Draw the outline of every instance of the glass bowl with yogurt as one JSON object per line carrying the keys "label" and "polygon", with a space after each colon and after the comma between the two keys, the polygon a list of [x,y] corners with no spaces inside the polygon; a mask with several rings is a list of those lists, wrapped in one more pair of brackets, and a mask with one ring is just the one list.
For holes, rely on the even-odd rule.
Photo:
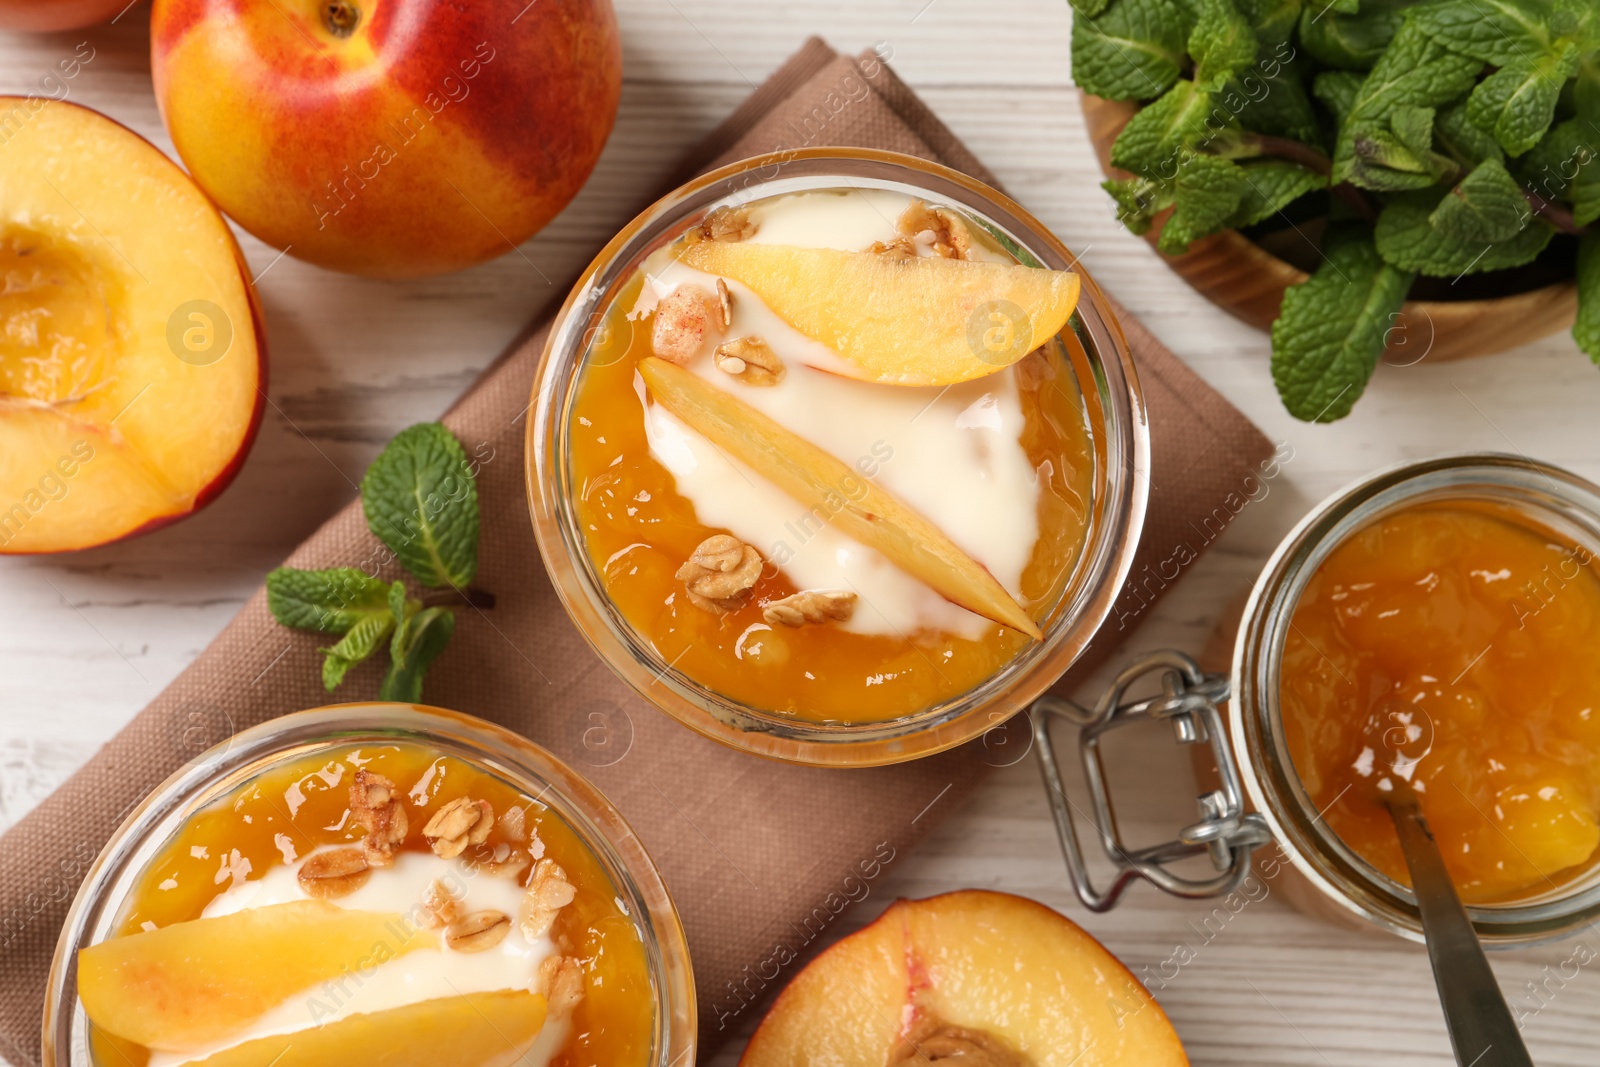
{"label": "glass bowl with yogurt", "polygon": [[1130,565],[1145,507],[1148,437],[1141,391],[1126,343],[1099,289],[1049,230],[1000,193],[950,169],[912,157],[867,150],[816,149],[756,157],[696,179],[647,209],[607,246],[578,283],[553,324],[535,382],[526,453],[530,504],[540,549],[565,608],[603,659],[649,701],[706,736],[773,758],[827,765],[878,765],[928,755],[999,727],[1072,664],[1108,613]]}
{"label": "glass bowl with yogurt", "polygon": [[343,1061],[451,1063],[467,1067],[578,1067],[589,1064],[665,1067],[694,1058],[694,994],[686,947],[673,905],[646,853],[620,816],[590,784],[532,743],[484,722],[438,709],[387,704],[338,706],[293,714],[235,736],[178,772],[134,811],[92,867],[67,918],[53,964],[44,1028],[43,1063],[51,1067],[312,1067]]}

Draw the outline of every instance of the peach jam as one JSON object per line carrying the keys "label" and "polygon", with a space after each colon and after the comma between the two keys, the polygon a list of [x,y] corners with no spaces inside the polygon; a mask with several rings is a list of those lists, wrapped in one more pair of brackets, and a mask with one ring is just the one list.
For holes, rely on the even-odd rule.
{"label": "peach jam", "polygon": [[1284,738],[1305,791],[1332,831],[1351,849],[1390,878],[1408,885],[1406,867],[1382,797],[1398,788],[1414,790],[1464,902],[1481,904],[1510,902],[1559,889],[1592,867],[1600,837],[1600,579],[1590,552],[1505,504],[1472,501],[1439,501],[1404,505],[1358,530],[1324,557],[1298,599],[1282,652],[1280,701]]}
{"label": "peach jam", "polygon": [[641,934],[598,858],[553,809],[466,762],[407,740],[341,746],[272,767],[190,817],[142,873],[126,900],[113,936],[78,953],[78,992],[89,1020],[94,1063],[111,1067],[309,1065],[362,1060],[574,1067],[642,1066],[652,1061],[653,991]]}
{"label": "peach jam", "polygon": [[[930,385],[863,380],[816,333],[838,342],[869,317],[876,329],[896,315],[895,262],[950,256],[1014,268],[1017,260],[955,212],[886,190],[832,189],[757,199],[680,237],[651,255],[605,313],[602,343],[585,358],[570,410],[570,483],[587,553],[612,605],[669,666],[723,698],[766,712],[819,723],[882,723],[911,716],[967,693],[1014,660],[1034,639],[955,603],[833,521],[871,486],[898,498],[946,535],[1037,622],[1048,618],[1079,561],[1089,520],[1095,461],[1082,396],[1063,339],[1040,337],[1021,359],[977,378]],[[665,357],[827,453],[847,470],[833,505],[807,506],[664,410],[641,377],[641,360]],[[813,248],[881,257],[884,279],[869,301],[834,293],[835,309],[806,302],[803,315],[779,314],[772,300],[796,272],[777,267],[748,283],[691,265],[696,241],[778,246],[797,263]],[[924,317],[904,316],[911,351],[945,319],[966,330],[969,309],[958,299]],[[709,312],[695,299],[687,328],[662,318],[683,313],[682,293],[717,294]],[[723,344],[700,343],[707,315]],[[821,321],[829,328],[803,332],[793,323]]]}

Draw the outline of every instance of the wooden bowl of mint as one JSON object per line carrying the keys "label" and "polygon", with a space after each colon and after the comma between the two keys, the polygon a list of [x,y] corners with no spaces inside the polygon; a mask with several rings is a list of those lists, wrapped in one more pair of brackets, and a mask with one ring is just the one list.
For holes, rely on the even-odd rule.
{"label": "wooden bowl of mint", "polygon": [[1600,10],[1594,0],[1359,0],[1074,0],[1073,67],[1085,119],[1120,221],[1152,243],[1181,277],[1218,306],[1273,335],[1273,379],[1289,413],[1308,421],[1332,421],[1348,414],[1380,360],[1400,365],[1492,354],[1570,328],[1581,350],[1600,363]]}

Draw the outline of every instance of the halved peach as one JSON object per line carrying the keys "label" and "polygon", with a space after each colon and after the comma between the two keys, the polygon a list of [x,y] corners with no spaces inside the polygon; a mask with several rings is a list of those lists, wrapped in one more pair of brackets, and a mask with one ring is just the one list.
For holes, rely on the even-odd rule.
{"label": "halved peach", "polygon": [[437,934],[408,925],[400,915],[343,909],[323,901],[292,902],[173,924],[146,932],[113,938],[79,951],[78,990],[86,1015],[97,1028],[147,1047],[179,1051],[197,1048],[222,1038],[296,994],[344,974],[371,967],[418,948],[438,946]]}
{"label": "halved peach", "polygon": [[547,1014],[544,996],[519,989],[442,998],[371,1013],[353,1015],[319,1027],[255,1039],[183,1065],[189,1067],[323,1067],[342,1064],[359,1064],[363,1067],[413,1067],[418,1064],[445,1067],[505,1067],[518,1061],[542,1029]]}
{"label": "halved peach", "polygon": [[824,951],[783,990],[745,1049],[739,1067],[898,1067],[970,1056],[974,1062],[1025,1067],[1101,1067],[1136,1063],[1142,1067],[1182,1067],[1189,1063],[1171,1024],[1153,998],[1120,962],[1076,924],[1036,902],[1006,893],[968,890],[917,901],[897,900],[877,921]]}
{"label": "halved peach", "polygon": [[264,400],[264,343],[248,269],[225,221],[190,179],[151,143],[93,110],[38,98],[0,97],[0,324],[0,553],[55,552],[102,544],[185,517],[215,498],[233,477],[253,439]]}
{"label": "halved peach", "polygon": [[640,373],[656,400],[688,425],[858,542],[875,549],[950,601],[1038,640],[1043,636],[1038,625],[987,569],[964,553],[937,526],[827,452],[784,427],[742,401],[676,365],[655,357],[645,357],[639,364]]}
{"label": "halved peach", "polygon": [[857,368],[861,378],[890,385],[943,386],[989,375],[1019,360],[1061,330],[1076,306],[1081,284],[1077,274],[1003,263],[933,257],[900,258],[875,253],[745,242],[699,241],[685,248],[682,259],[693,268],[741,282],[795,329],[828,346]]}

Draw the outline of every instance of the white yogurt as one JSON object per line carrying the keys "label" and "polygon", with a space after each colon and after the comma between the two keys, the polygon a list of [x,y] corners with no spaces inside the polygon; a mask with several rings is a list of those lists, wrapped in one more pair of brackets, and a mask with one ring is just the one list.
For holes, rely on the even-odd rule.
{"label": "white yogurt", "polygon": [[[1019,439],[1025,425],[1014,368],[945,388],[872,384],[840,375],[844,358],[789,326],[745,287],[729,280],[734,312],[726,337],[760,336],[787,366],[783,380],[769,387],[751,387],[720,371],[704,352],[688,368],[823,449],[927,517],[1015,596],[1039,535],[1037,508],[1040,480]],[[992,623],[948,601],[876,551],[839,532],[823,513],[808,510],[650,400],[641,383],[651,455],[667,469],[703,525],[726,529],[758,550],[800,589],[855,591],[859,598],[853,618],[839,625],[851,632],[897,636],[938,629],[977,639]],[[895,222],[911,198],[884,191],[798,194],[751,207],[759,227],[752,241],[856,251],[896,238]],[[661,298],[686,281],[713,291],[717,279],[659,253],[646,263],[646,282],[629,318],[647,315]]]}
{"label": "white yogurt", "polygon": [[[327,902],[347,909],[397,914],[394,948],[407,937],[407,932],[421,926],[422,904],[429,886],[437,880],[453,893],[465,913],[492,908],[513,918],[511,930],[498,945],[478,953],[463,953],[440,949],[417,949],[362,970],[353,967],[343,976],[297,994],[232,1035],[202,1049],[179,1053],[153,1051],[149,1067],[174,1067],[258,1038],[309,1029],[362,1013],[377,1012],[434,999],[476,993],[529,988],[541,962],[558,951],[548,936],[529,941],[515,923],[524,890],[509,878],[472,870],[458,859],[448,860],[429,854],[403,852],[386,868],[375,869],[362,888]],[[256,880],[238,881],[210,902],[202,914],[211,917],[310,898],[299,885],[298,863],[276,866]],[[568,1017],[550,1018],[531,1048],[516,1063],[521,1067],[543,1067],[561,1049],[571,1028]],[[337,846],[328,846],[309,853],[306,859]]]}

